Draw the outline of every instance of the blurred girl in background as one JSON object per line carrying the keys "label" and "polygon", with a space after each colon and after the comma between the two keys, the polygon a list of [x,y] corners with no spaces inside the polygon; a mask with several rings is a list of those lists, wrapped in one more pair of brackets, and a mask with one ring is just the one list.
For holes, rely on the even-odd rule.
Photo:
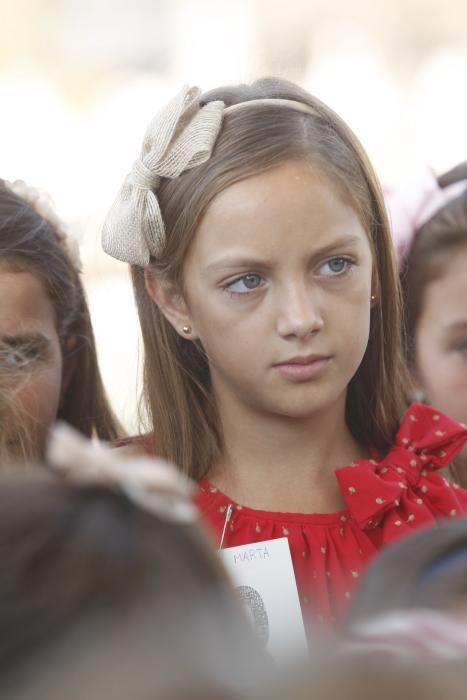
{"label": "blurred girl in background", "polygon": [[[417,398],[435,406],[459,422],[467,423],[467,162],[436,178],[430,170],[419,171],[405,186],[387,193],[387,200],[396,244],[400,257],[400,269],[407,320],[407,356],[415,386]],[[467,449],[463,450],[461,457],[450,470],[451,476],[463,486],[467,486]]]}
{"label": "blurred girl in background", "polygon": [[22,461],[42,455],[49,429],[57,418],[64,420],[87,436],[96,436],[104,440],[113,440],[121,433],[120,428],[110,408],[99,371],[91,320],[80,275],[80,266],[77,250],[72,249],[70,240],[64,232],[46,197],[24,183],[0,181],[0,377],[1,385],[0,412],[0,452],[7,461]]}
{"label": "blurred girl in background", "polygon": [[359,584],[350,612],[350,619],[352,623],[391,611],[426,610],[430,609],[455,615],[458,620],[463,620],[467,652],[467,519],[460,518],[445,521],[435,528],[429,528],[413,534],[390,546],[381,553],[370,566]]}
{"label": "blurred girl in background", "polygon": [[354,597],[347,623],[347,651],[352,654],[364,652],[371,654],[391,656],[407,663],[417,660],[462,660],[464,664],[467,657],[467,519],[462,518],[445,521],[435,528],[429,528],[413,534],[386,548],[369,567],[362,579]]}

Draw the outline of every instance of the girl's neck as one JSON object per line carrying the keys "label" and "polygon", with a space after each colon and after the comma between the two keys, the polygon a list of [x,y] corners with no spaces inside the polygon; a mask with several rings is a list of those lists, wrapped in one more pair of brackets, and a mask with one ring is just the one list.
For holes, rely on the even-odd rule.
{"label": "girl's neck", "polygon": [[224,454],[211,468],[208,477],[213,484],[235,501],[252,508],[269,511],[307,513],[323,513],[339,511],[345,506],[335,476],[336,469],[350,464],[353,460],[368,457],[367,453],[355,440],[348,429],[345,419],[345,399],[339,405],[335,404],[310,418],[301,420],[268,415],[250,415],[244,408],[241,418],[236,411],[221,411],[221,417],[225,447]]}

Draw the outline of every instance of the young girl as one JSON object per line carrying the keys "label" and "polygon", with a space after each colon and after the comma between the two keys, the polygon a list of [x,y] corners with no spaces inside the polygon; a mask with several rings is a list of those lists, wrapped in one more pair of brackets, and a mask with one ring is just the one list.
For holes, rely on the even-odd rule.
{"label": "young girl", "polygon": [[34,469],[4,473],[0,482],[0,550],[2,554],[2,573],[0,580],[0,697],[55,700],[59,698],[120,699],[209,697],[214,688],[220,693],[245,688],[265,677],[264,660],[250,635],[251,631],[228,580],[198,522],[198,515],[190,499],[192,485],[173,468],[149,458],[130,458],[116,450],[95,447],[64,425],[54,431],[46,465],[38,464]]}
{"label": "young girl", "polygon": [[115,440],[119,429],[108,403],[100,375],[89,311],[80,277],[79,262],[46,199],[35,190],[20,182],[11,183],[0,181],[0,381],[2,386],[0,451],[8,461],[42,455],[49,428],[57,418],[63,419],[87,436],[96,435],[105,440]]}
{"label": "young girl", "polygon": [[[401,258],[401,276],[407,313],[408,359],[417,392],[423,400],[438,407],[459,421],[467,422],[467,277],[465,273],[467,262],[467,164],[463,163],[437,179],[430,170],[421,172],[411,185],[388,193],[388,202],[393,220],[393,234],[403,247]],[[451,470],[452,475],[463,487],[467,486],[467,452],[464,448],[461,458]]]}
{"label": "young girl", "polygon": [[449,463],[467,439],[467,430],[430,408],[416,404],[401,421],[408,385],[401,352],[398,279],[382,196],[372,168],[352,132],[330,109],[292,83],[268,78],[248,86],[218,89],[201,96],[197,89],[184,90],[150,123],[141,152],[106,220],[102,241],[106,252],[131,264],[145,347],[145,392],[156,452],[173,461],[199,482],[198,503],[223,548],[287,536],[303,609],[326,619],[342,614],[364,565],[383,545],[425,523],[462,512],[467,506],[467,493],[451,488],[434,470]]}

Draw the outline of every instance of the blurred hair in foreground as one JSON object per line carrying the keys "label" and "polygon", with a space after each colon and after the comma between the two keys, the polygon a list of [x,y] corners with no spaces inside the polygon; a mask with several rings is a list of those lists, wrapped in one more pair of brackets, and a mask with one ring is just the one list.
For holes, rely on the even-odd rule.
{"label": "blurred hair in foreground", "polygon": [[422,530],[402,539],[384,550],[372,563],[363,577],[354,597],[349,616],[349,624],[354,624],[390,611],[417,610],[429,609],[465,615],[467,611],[467,518],[443,520],[435,527]]}
{"label": "blurred hair in foreground", "polygon": [[[229,697],[229,693],[252,686],[264,673],[264,663],[234,591],[207,537],[196,522],[171,517],[163,502],[173,503],[163,490],[168,466],[145,459],[144,470],[160,469],[162,487],[153,510],[142,507],[116,485],[94,482],[87,475],[110,473],[79,462],[78,452],[71,454],[60,479],[43,466],[3,473],[0,479],[0,551],[3,559],[0,574],[0,697],[51,700],[81,698],[89,700],[195,697]],[[123,463],[118,451],[107,450],[105,459]],[[139,464],[128,457],[129,480]],[[75,474],[82,483],[70,483],[70,474]]]}

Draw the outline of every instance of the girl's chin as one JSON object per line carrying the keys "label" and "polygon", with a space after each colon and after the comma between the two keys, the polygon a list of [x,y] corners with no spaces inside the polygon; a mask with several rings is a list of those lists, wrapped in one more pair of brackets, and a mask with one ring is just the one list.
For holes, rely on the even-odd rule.
{"label": "girl's chin", "polygon": [[328,406],[323,404],[314,404],[313,406],[307,405],[279,406],[272,410],[270,414],[277,416],[278,419],[283,419],[300,422],[313,420],[313,418],[321,414]]}
{"label": "girl's chin", "polygon": [[290,420],[294,420],[300,422],[312,421],[317,418],[322,418],[330,412],[334,413],[338,411],[339,415],[345,410],[345,402],[341,405],[340,401],[332,400],[315,401],[312,405],[308,402],[291,406],[282,406],[276,412],[278,416],[282,416]]}

